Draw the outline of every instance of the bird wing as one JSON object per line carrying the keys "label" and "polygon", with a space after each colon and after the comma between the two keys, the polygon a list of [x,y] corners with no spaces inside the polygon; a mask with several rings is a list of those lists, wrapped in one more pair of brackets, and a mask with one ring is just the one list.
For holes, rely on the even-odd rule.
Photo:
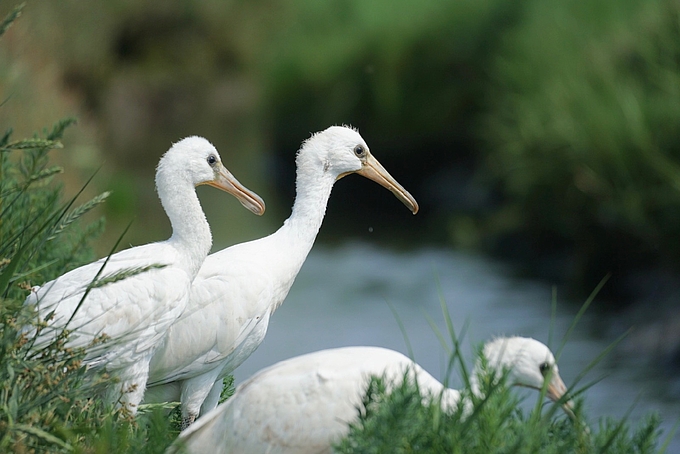
{"label": "bird wing", "polygon": [[229,247],[207,257],[192,285],[190,299],[184,316],[170,328],[164,345],[156,351],[150,365],[150,384],[158,384],[195,377],[221,368],[220,377],[229,373],[251,354],[262,341],[266,332],[270,315],[284,300],[306,255],[296,250],[294,241],[274,235]]}
{"label": "bird wing", "polygon": [[[36,341],[34,348],[39,349],[45,347],[65,328],[74,331],[68,343],[69,347],[86,347],[93,365],[120,357],[134,355],[158,344],[170,324],[179,316],[187,301],[190,282],[188,274],[181,268],[173,266],[177,261],[175,249],[163,243],[154,243],[114,253],[104,267],[105,258],[71,271],[44,285],[30,294],[25,303],[35,305],[39,318],[48,320],[48,327],[42,330]],[[86,290],[103,267],[99,279],[112,276],[119,272],[155,264],[166,265],[163,269],[152,269],[99,287],[92,288],[83,301]],[[99,345],[92,347],[93,339],[103,335],[111,340]]]}
{"label": "bird wing", "polygon": [[348,429],[347,423],[359,416],[357,412],[370,375],[380,375],[387,370],[403,371],[402,367],[412,363],[401,354],[386,349],[367,347],[351,347],[322,351],[286,360],[262,370],[241,384],[229,400],[199,420],[179,436],[191,453],[217,446],[228,452],[276,452],[287,449],[291,452],[327,452],[331,442],[345,434]]}
{"label": "bird wing", "polygon": [[194,377],[211,371],[216,368],[231,364],[235,368],[256,349],[265,335],[271,311],[271,279],[265,274],[256,270],[246,262],[240,264],[231,262],[228,269],[215,272],[202,268],[192,286],[190,302],[183,316],[169,328],[166,341],[155,353],[150,366],[149,386],[153,386]]}

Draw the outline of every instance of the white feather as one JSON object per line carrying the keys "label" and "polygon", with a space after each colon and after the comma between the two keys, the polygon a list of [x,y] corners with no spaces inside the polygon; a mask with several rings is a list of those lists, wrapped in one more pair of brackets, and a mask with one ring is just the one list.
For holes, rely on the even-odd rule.
{"label": "white feather", "polygon": [[[222,379],[237,367],[258,347],[265,335],[271,314],[283,302],[312,246],[324,217],[327,203],[335,181],[346,174],[357,172],[377,181],[389,189],[415,212],[418,208],[414,199],[370,155],[367,145],[357,131],[347,127],[331,127],[305,141],[297,156],[297,194],[291,215],[277,232],[264,238],[230,247],[208,256],[193,285],[187,315],[171,326],[166,343],[156,352],[152,360],[146,402],[157,402],[171,398],[181,401],[183,416],[187,422],[216,407],[222,386]],[[379,173],[378,178],[369,171]]]}
{"label": "white feather", "polygon": [[[41,349],[54,340],[55,336],[65,328],[74,331],[66,346],[88,348],[86,362],[89,367],[104,366],[121,379],[120,386],[111,391],[111,397],[117,399],[122,391],[133,390],[121,396],[133,413],[142,397],[148,375],[148,365],[152,354],[164,338],[169,327],[183,312],[189,297],[190,286],[211,246],[212,240],[210,230],[195,192],[195,186],[202,183],[225,184],[220,178],[226,174],[230,177],[229,183],[238,183],[223,167],[216,150],[207,140],[197,137],[189,137],[175,144],[160,160],[156,176],[156,184],[159,197],[174,229],[171,239],[128,249],[73,270],[33,290],[24,303],[34,306],[40,319],[45,319],[54,311],[46,327],[36,339],[34,349]],[[163,265],[161,269],[154,269],[99,287],[93,288],[81,304],[85,292],[98,274],[101,278],[119,271],[153,265]],[[93,346],[94,338],[106,334],[107,342]],[[246,197],[259,198],[250,192]],[[242,194],[237,191],[235,195],[241,199]]]}
{"label": "white feather", "polygon": [[[180,436],[169,452],[175,452],[176,447],[183,446],[189,454],[209,452],[214,454],[259,453],[278,454],[322,454],[331,452],[331,444],[347,434],[349,422],[357,418],[363,396],[371,376],[383,376],[394,385],[400,383],[406,371],[416,382],[426,398],[441,398],[441,405],[447,412],[456,407],[460,398],[460,392],[445,387],[418,365],[400,353],[379,347],[346,347],[319,351],[282,361],[260,371],[240,385],[230,399],[200,419]],[[489,343],[484,351],[491,367],[498,371],[509,370],[509,383],[540,388],[544,380],[539,367],[553,356],[545,345],[532,339],[515,337],[503,339],[503,343]],[[553,362],[553,379],[561,381]],[[480,369],[474,368],[473,379]]]}

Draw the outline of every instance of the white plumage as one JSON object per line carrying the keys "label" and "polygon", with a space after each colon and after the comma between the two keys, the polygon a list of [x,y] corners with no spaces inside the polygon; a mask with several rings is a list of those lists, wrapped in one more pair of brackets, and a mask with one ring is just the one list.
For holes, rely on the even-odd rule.
{"label": "white plumage", "polygon": [[[111,398],[120,398],[133,414],[142,397],[148,375],[148,366],[152,354],[164,337],[170,324],[180,316],[187,303],[191,284],[210,249],[212,242],[211,233],[195,191],[195,186],[202,184],[212,185],[233,194],[247,208],[257,214],[264,213],[264,204],[259,197],[242,186],[222,164],[216,149],[205,138],[189,137],[173,145],[160,160],[156,175],[156,186],[161,203],[171,222],[173,231],[171,239],[128,249],[73,270],[33,290],[24,303],[35,306],[40,319],[48,319],[48,326],[39,333],[33,348],[37,350],[46,347],[64,327],[73,331],[67,346],[88,348],[86,362],[89,367],[103,366],[120,378],[120,386],[111,389]],[[158,269],[153,269],[100,287],[94,286],[83,301],[84,293],[99,273],[99,279],[128,269],[145,267],[151,265],[163,265]],[[92,341],[100,335],[106,335],[109,341],[93,346]]]}
{"label": "white plumage", "polygon": [[[200,419],[180,435],[177,441],[167,452],[175,452],[181,445],[187,453],[240,454],[320,454],[331,453],[331,443],[343,437],[348,432],[348,423],[356,419],[370,376],[384,376],[398,384],[408,369],[410,377],[416,380],[422,392],[433,398],[441,398],[443,408],[450,410],[459,402],[460,392],[446,388],[418,365],[400,353],[379,347],[347,347],[319,351],[283,361],[262,370],[241,384],[229,400]],[[546,395],[556,402],[567,392],[552,354],[544,344],[529,338],[513,337],[497,339],[485,345],[484,354],[490,367],[498,371],[508,370],[507,384],[541,389],[549,370],[552,374]],[[478,368],[474,369],[470,385],[475,393]],[[571,401],[562,405],[570,415]]]}
{"label": "white plumage", "polygon": [[304,142],[297,156],[297,194],[291,215],[276,233],[261,239],[236,245],[210,255],[205,262],[192,286],[190,302],[185,315],[170,328],[166,343],[157,351],[152,360],[146,402],[181,401],[185,425],[190,423],[198,416],[216,407],[222,387],[222,379],[242,363],[258,346],[265,336],[270,316],[283,301],[311,248],[322,223],[330,193],[335,181],[351,173],[358,173],[379,183],[391,191],[415,214],[419,208],[412,196],[398,184],[370,153],[367,145],[357,131],[347,127],[331,127]]}

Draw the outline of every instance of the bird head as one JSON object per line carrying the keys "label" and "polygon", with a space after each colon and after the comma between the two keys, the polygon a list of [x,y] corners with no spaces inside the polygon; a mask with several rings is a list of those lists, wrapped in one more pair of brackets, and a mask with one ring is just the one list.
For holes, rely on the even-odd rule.
{"label": "bird head", "polygon": [[[258,215],[262,215],[265,210],[264,200],[241,184],[222,163],[219,153],[209,141],[201,137],[192,136],[181,140],[172,146],[159,162],[157,175],[168,174],[178,176],[175,178],[184,178],[195,186],[206,184],[225,191],[236,197],[244,207]],[[173,172],[161,172],[167,168],[172,168]]]}
{"label": "bird head", "polygon": [[506,371],[509,385],[529,387],[540,391],[545,387],[547,397],[555,402],[560,402],[564,411],[573,418],[574,414],[572,410],[573,404],[571,400],[564,400],[567,389],[560,375],[554,356],[548,347],[539,341],[530,338],[518,337],[504,337],[488,342],[484,347],[484,356],[493,370]]}
{"label": "bird head", "polygon": [[[416,215],[419,208],[415,200],[386,170],[371,153],[366,143],[356,129],[344,126],[333,126],[311,136],[303,145],[298,156],[298,169],[307,165],[320,166],[324,172],[332,176],[336,181],[352,173],[357,173],[376,182],[389,190]],[[316,159],[310,163],[305,161],[311,154]]]}

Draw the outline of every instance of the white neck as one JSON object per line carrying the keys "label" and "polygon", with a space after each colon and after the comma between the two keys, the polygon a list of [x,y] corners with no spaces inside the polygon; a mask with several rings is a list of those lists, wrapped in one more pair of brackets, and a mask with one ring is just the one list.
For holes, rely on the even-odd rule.
{"label": "white neck", "polygon": [[327,173],[312,176],[298,173],[296,184],[296,198],[293,206],[291,215],[284,223],[282,229],[286,229],[300,241],[307,244],[311,248],[322,224],[330,195],[335,181],[334,177]]}
{"label": "white neck", "polygon": [[161,203],[171,223],[173,232],[168,242],[179,252],[180,256],[179,266],[184,267],[192,279],[196,276],[212,245],[211,231],[193,186],[190,182],[181,180],[174,180],[162,173],[157,176],[156,184]]}
{"label": "white neck", "polygon": [[[335,179],[334,176],[324,173],[320,176],[318,172],[305,173],[298,170],[298,175],[296,183],[297,192],[291,215],[277,231],[269,237],[275,238],[279,254],[286,254],[281,258],[279,270],[283,279],[279,282],[284,298],[308,255],[314,243],[323,221],[327,205]],[[274,302],[274,310],[284,301],[282,299]],[[280,267],[285,264],[285,268]]]}
{"label": "white neck", "polygon": [[[449,388],[445,388],[442,392],[442,407],[447,411],[453,411],[461,402],[461,392],[455,389]],[[473,394],[479,398],[483,398],[484,397],[481,392],[479,384],[479,376],[480,370],[478,366],[475,366],[470,377],[470,387]],[[472,410],[472,403],[468,397],[465,397],[462,401],[464,412],[465,415],[469,415]]]}

